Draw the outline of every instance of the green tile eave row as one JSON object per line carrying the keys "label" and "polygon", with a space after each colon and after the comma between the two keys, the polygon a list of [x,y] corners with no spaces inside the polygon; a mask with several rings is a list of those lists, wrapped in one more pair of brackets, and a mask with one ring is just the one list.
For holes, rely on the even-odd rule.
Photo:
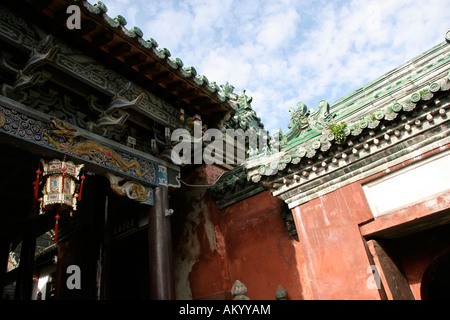
{"label": "green tile eave row", "polygon": [[[371,95],[364,99],[360,100],[356,103],[353,103],[348,105],[344,105],[339,109],[343,111],[341,113],[337,113],[335,118],[336,122],[347,118],[359,110],[364,106],[374,102],[376,100],[386,99],[390,95],[395,92],[402,90],[404,87],[399,85],[394,86],[390,86],[389,90],[385,90],[382,96],[374,97]],[[320,135],[321,135],[321,132],[316,130],[311,130],[307,132],[289,141],[288,140],[288,145],[283,148],[286,152],[287,151]],[[450,53],[446,57],[439,59],[438,63],[432,65],[436,70],[441,67],[448,65],[450,65]],[[423,76],[422,73],[417,73],[414,75],[409,75],[403,83],[410,81],[416,80]],[[289,133],[295,130],[297,126],[295,126],[285,135],[289,137]],[[400,101],[404,101],[408,100],[408,97],[404,97],[398,100]],[[358,91],[363,90],[363,88],[356,90]],[[415,90],[416,91],[420,89],[420,87]]]}
{"label": "green tile eave row", "polygon": [[[431,73],[432,71],[450,63],[450,52],[446,56],[442,57],[435,63],[429,63],[424,67],[423,67],[418,70],[415,69],[412,73],[405,75],[394,83],[390,82],[388,84],[385,88],[381,88],[374,94],[374,90],[370,90],[371,87],[376,87],[379,83],[388,79],[389,75],[400,72],[402,67],[396,69],[384,75],[384,76],[365,86],[356,90],[343,99],[331,104],[330,109],[333,109],[333,105],[339,104],[339,109],[335,111],[344,110],[344,112],[338,115],[338,119],[344,117],[345,115],[362,106],[390,94],[396,90],[401,90],[402,86],[410,81],[414,81],[424,76],[423,71],[428,70],[427,74]],[[367,92],[367,96],[365,98],[359,99],[355,102],[351,101],[347,104],[343,102],[353,99],[357,94],[363,92]],[[403,68],[408,64],[407,63]]]}

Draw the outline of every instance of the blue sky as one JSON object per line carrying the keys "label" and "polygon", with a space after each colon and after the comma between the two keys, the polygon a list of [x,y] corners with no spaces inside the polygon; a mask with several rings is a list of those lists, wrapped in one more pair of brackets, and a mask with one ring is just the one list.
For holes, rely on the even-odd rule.
{"label": "blue sky", "polygon": [[178,57],[183,61],[185,66],[192,66],[201,74],[220,85],[228,82],[235,87],[235,92],[239,94],[243,88],[253,99],[252,106],[271,133],[279,127],[286,133],[289,120],[289,107],[295,107],[299,101],[315,108],[320,100],[324,99],[331,103],[337,100],[417,56],[445,39],[445,34],[450,28],[450,0],[378,0],[374,1],[360,0],[338,1],[285,0],[102,0],[108,8],[108,15],[114,17],[119,14],[125,17],[128,23],[127,28],[138,26],[144,33],[143,39],[154,38],[161,48],[166,47],[171,53],[173,58]]}

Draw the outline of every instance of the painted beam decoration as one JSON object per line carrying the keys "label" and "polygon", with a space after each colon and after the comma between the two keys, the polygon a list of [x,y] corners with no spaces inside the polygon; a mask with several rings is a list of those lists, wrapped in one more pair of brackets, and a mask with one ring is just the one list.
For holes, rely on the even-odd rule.
{"label": "painted beam decoration", "polygon": [[[0,39],[9,45],[0,51],[0,68],[3,76],[0,86],[0,132],[12,142],[16,138],[41,147],[49,157],[66,156],[76,162],[85,163],[88,170],[103,175],[108,172],[136,183],[132,186],[121,181],[116,190],[134,199],[130,191],[140,184],[146,188],[159,185],[157,173],[159,165],[166,167],[169,187],[179,187],[179,169],[167,162],[166,155],[170,147],[161,135],[180,125],[180,108],[147,90],[61,39],[44,31],[5,7],[0,6]],[[110,18],[104,13],[108,10],[99,2],[95,7],[84,1],[79,4],[85,14],[101,15],[109,25],[119,28],[130,39],[141,39],[136,28],[129,31],[124,28],[124,22]],[[169,66],[175,61],[177,68],[183,63],[178,59],[169,60],[169,52],[158,50],[155,42],[137,41],[156,55],[151,55],[152,59],[159,59]],[[216,93],[218,101],[227,103],[225,97],[217,91],[206,90]],[[192,76],[188,68],[182,70],[188,78]],[[151,195],[142,202],[152,204]],[[136,199],[142,199],[140,194]]]}
{"label": "painted beam decoration", "polygon": [[[13,137],[19,138],[46,148],[53,149],[63,156],[72,156],[90,164],[94,167],[100,168],[103,171],[109,170],[126,176],[133,179],[137,179],[149,185],[157,186],[158,182],[156,176],[157,164],[137,157],[101,144],[101,143],[81,137],[79,130],[73,126],[70,126],[64,122],[57,119],[53,118],[48,122],[37,120],[27,115],[16,110],[0,106],[0,130]],[[8,98],[2,97],[2,102]]]}

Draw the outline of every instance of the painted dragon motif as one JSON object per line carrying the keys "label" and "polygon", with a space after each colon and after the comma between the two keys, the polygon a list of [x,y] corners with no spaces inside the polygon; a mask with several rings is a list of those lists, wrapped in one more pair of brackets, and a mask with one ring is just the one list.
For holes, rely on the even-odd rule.
{"label": "painted dragon motif", "polygon": [[[43,133],[47,138],[50,144],[59,150],[64,151],[77,156],[88,156],[91,161],[98,162],[100,161],[93,153],[97,153],[101,155],[106,162],[117,165],[121,171],[126,172],[126,171],[134,168],[136,175],[141,178],[145,177],[149,170],[145,171],[142,171],[140,165],[136,160],[126,161],[115,151],[96,142],[89,140],[83,140],[78,142],[74,142],[74,138],[78,136],[77,130],[68,126],[65,122],[59,120],[52,116],[50,125],[53,129]],[[49,134],[66,138],[66,142],[56,142]]]}

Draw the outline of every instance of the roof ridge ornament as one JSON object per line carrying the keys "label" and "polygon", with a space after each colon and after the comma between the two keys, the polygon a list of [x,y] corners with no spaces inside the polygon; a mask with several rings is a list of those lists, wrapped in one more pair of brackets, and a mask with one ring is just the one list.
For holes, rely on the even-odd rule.
{"label": "roof ridge ornament", "polygon": [[307,119],[309,115],[309,111],[306,105],[302,102],[298,102],[296,106],[297,110],[292,107],[289,108],[289,112],[291,113],[290,118],[290,122],[288,126],[289,130],[290,129],[296,124],[307,124]]}
{"label": "roof ridge ornament", "polygon": [[320,100],[318,104],[318,110],[315,110],[311,107],[308,108],[303,102],[298,102],[296,108],[289,108],[289,112],[291,112],[290,118],[290,122],[288,127],[292,131],[286,134],[286,135],[291,137],[289,139],[295,138],[299,136],[303,133],[307,131],[313,130],[322,131],[328,128],[328,126],[334,123],[334,119],[337,115],[329,113],[329,103],[325,100]]}
{"label": "roof ridge ornament", "polygon": [[241,91],[241,95],[238,98],[238,103],[240,108],[244,109],[249,108],[251,109],[251,105],[250,105],[253,99],[253,97],[248,97],[245,92],[246,92],[246,89],[242,89]]}
{"label": "roof ridge ornament", "polygon": [[227,81],[225,85],[220,85],[220,86],[222,89],[225,95],[233,94],[233,92],[235,88],[232,84],[231,86],[228,81]]}

